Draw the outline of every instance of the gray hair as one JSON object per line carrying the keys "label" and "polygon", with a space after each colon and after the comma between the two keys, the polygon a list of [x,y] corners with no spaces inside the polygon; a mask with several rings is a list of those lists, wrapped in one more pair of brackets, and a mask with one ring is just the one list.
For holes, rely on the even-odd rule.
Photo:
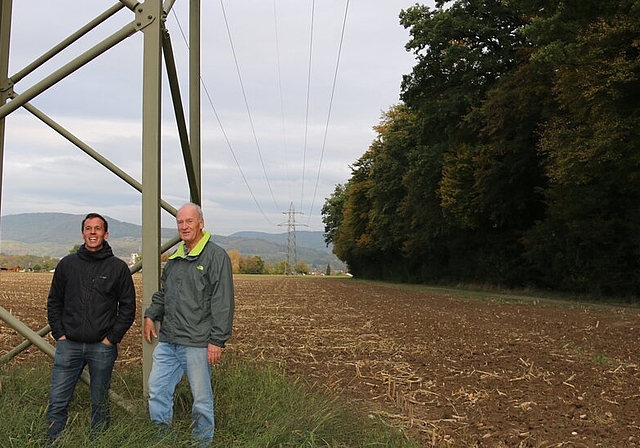
{"label": "gray hair", "polygon": [[201,206],[195,203],[191,202],[187,202],[180,207],[180,209],[184,208],[189,207],[195,208],[198,214],[198,218],[203,221],[205,219],[204,218]]}

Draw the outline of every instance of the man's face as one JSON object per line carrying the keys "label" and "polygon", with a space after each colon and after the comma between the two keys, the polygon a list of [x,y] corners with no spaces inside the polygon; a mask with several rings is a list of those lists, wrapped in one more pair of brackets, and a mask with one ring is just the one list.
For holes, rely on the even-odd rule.
{"label": "man's face", "polygon": [[104,223],[101,218],[90,218],[85,221],[82,232],[86,250],[93,252],[98,251],[103,247],[104,243],[108,236],[108,232],[105,231]]}
{"label": "man's face", "polygon": [[203,235],[204,220],[200,219],[197,210],[193,207],[185,206],[178,211],[177,216],[177,227],[180,237],[186,244],[189,249],[192,249],[197,243]]}

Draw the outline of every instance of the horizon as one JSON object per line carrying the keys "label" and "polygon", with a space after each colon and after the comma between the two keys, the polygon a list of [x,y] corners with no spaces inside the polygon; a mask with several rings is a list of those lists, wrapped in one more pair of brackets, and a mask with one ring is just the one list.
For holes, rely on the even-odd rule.
{"label": "horizon", "polygon": [[[86,213],[82,214],[62,212],[43,211],[45,212],[27,212],[4,214],[0,215],[0,241],[2,238],[2,222],[5,217],[27,215],[44,215],[48,214],[57,215],[65,215],[77,217],[81,219],[86,215]],[[228,237],[230,237],[236,234],[245,232],[248,233],[255,233],[278,236],[279,235],[288,234],[287,230],[280,232],[269,232],[258,230],[237,230],[227,234],[219,233],[209,229],[207,225],[207,220],[205,215],[205,230],[207,230],[213,235]],[[110,215],[99,213],[109,220],[109,224],[113,221],[125,224],[133,225],[141,227],[142,223],[136,223],[122,220]],[[320,233],[325,234],[324,230],[304,230],[296,229],[295,233]],[[171,226],[163,224],[162,223],[161,228],[167,230],[175,230],[175,226]]]}
{"label": "horizon", "polygon": [[[24,255],[47,256],[59,258],[67,254],[70,248],[83,243],[79,222],[86,214],[80,215],[71,213],[53,212],[34,212],[2,215],[0,223],[0,252],[6,255]],[[221,235],[211,231],[213,241],[227,250],[237,250],[244,256],[256,255],[270,262],[279,261],[289,251],[287,243],[289,235],[285,232],[271,233],[253,230],[242,230],[229,235]],[[130,254],[141,252],[143,239],[143,229],[141,225],[120,220],[105,214],[105,218],[109,221],[109,242],[116,256],[129,259]],[[322,231],[297,231],[298,259],[306,262],[311,266],[318,266],[317,261],[322,260],[320,264],[330,263],[336,266],[342,263],[333,252],[331,245],[326,245]],[[163,227],[160,233],[161,240],[166,241],[178,234],[174,227]]]}

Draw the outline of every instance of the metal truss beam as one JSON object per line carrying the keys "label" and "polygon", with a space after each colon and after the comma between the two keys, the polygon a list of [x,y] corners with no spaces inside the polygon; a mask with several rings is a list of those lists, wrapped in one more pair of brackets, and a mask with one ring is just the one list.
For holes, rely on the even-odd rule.
{"label": "metal truss beam", "polygon": [[[9,74],[10,46],[13,0],[0,0],[0,207],[2,203],[6,116],[21,108],[25,109],[142,195],[142,260],[131,267],[132,273],[143,270],[143,308],[150,304],[152,294],[160,287],[160,255],[180,241],[178,235],[162,245],[160,235],[160,216],[161,208],[175,217],[178,209],[160,198],[161,172],[161,133],[162,63],[163,55],[177,125],[191,202],[201,203],[200,19],[201,0],[189,0],[189,127],[184,113],[173,50],[166,26],[166,17],[177,0],[147,0],[143,3],[132,0],[120,0],[27,65],[12,75]],[[138,181],[36,107],[30,101],[109,50],[139,32],[143,32],[142,137],[142,180]],[[47,63],[124,9],[128,9],[134,16],[133,20],[117,31],[19,93],[14,89],[22,80]],[[50,355],[54,349],[42,336],[46,335],[47,327],[35,333],[0,306],[0,318],[29,340],[12,350],[19,352],[32,344]],[[150,371],[152,346],[143,341],[143,387],[146,396],[148,375]]]}

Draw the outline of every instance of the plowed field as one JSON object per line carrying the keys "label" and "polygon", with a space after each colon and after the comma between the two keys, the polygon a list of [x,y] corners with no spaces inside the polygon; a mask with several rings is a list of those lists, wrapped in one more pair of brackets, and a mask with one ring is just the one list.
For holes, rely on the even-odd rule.
{"label": "plowed field", "polygon": [[[281,363],[288,371],[345,396],[366,412],[382,414],[393,425],[404,425],[425,446],[454,447],[640,447],[640,315],[636,309],[560,304],[529,298],[517,300],[487,294],[483,300],[454,297],[446,292],[421,291],[349,279],[298,277],[237,277],[235,281],[237,310],[234,335],[227,349],[239,356]],[[36,330],[46,325],[46,297],[51,274],[4,273],[0,273],[0,304]],[[140,362],[140,332],[136,325],[122,342],[120,362],[131,365]],[[0,356],[23,340],[0,320]],[[33,347],[12,362],[22,362],[41,355]],[[142,280],[136,275],[138,288]]]}

